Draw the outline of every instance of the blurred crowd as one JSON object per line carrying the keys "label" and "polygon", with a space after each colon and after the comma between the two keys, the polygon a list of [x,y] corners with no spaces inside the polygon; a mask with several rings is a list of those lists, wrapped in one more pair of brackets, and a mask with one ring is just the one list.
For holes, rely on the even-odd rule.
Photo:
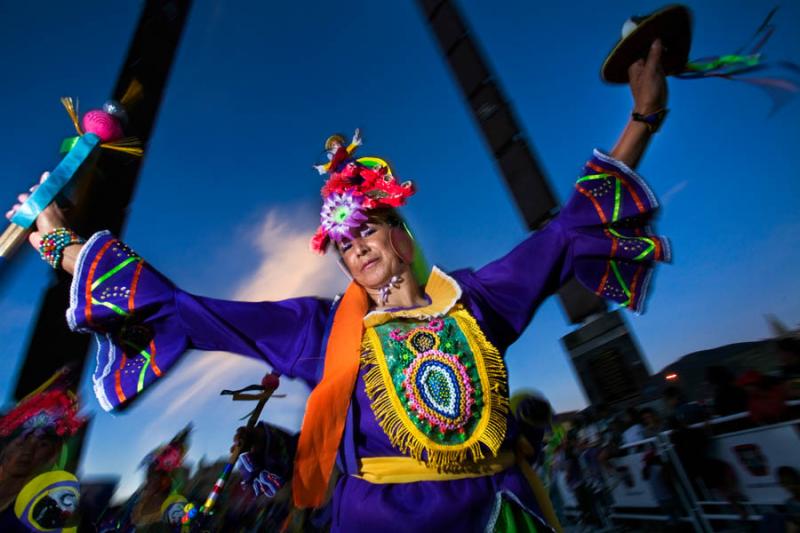
{"label": "blurred crowd", "polygon": [[539,468],[550,489],[550,495],[563,523],[571,522],[564,512],[563,496],[556,481],[561,476],[563,486],[577,502],[579,523],[598,528],[609,527],[608,516],[614,504],[613,491],[621,484],[632,485],[630,466],[618,459],[634,450],[643,457],[637,475],[649,484],[650,492],[667,518],[663,525],[669,531],[688,526],[680,519],[687,515],[686,502],[689,498],[724,501],[742,523],[749,523],[751,528],[762,527],[764,531],[800,531],[800,518],[798,472],[793,466],[779,464],[774,470],[774,481],[784,489],[787,498],[783,505],[762,514],[760,521],[754,519],[732,465],[714,455],[714,435],[800,419],[800,371],[800,338],[792,335],[777,339],[778,359],[775,373],[765,374],[749,368],[737,374],[724,366],[710,366],[705,369],[706,397],[690,402],[680,386],[667,382],[658,400],[614,409],[604,405],[595,405],[579,413],[554,416],[551,427],[545,438],[545,452],[537,458]]}

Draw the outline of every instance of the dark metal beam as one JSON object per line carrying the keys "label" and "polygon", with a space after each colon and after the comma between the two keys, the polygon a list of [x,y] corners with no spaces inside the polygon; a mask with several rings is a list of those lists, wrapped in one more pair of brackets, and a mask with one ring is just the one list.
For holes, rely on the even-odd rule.
{"label": "dark metal beam", "polygon": [[[129,122],[125,132],[142,140],[146,150],[191,4],[191,0],[147,0],[111,97],[120,100],[132,91],[138,94],[127,107]],[[69,304],[70,277],[60,271],[45,294],[15,389],[15,396],[19,399],[37,387],[62,366],[69,364],[79,373],[83,367],[90,341],[88,336],[71,332],[67,326],[64,313]],[[101,154],[93,171],[82,180],[76,193],[76,207],[70,214],[70,223],[80,234],[87,235],[104,228],[118,234],[122,231],[143,159],[105,150]]]}
{"label": "dark metal beam", "polygon": [[[532,230],[538,229],[556,214],[559,208],[559,203],[510,105],[454,2],[450,0],[418,0],[419,5],[463,94],[502,175],[528,228]],[[562,305],[572,323],[579,323],[589,316],[607,310],[604,301],[573,279],[565,285],[559,293]]]}

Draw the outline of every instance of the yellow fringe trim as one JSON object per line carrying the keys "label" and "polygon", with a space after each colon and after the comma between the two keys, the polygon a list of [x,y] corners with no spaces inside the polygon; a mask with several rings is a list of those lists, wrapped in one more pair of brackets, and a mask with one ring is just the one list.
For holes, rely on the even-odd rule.
{"label": "yellow fringe trim", "polygon": [[410,418],[395,390],[376,330],[372,327],[366,330],[363,342],[362,363],[369,367],[364,376],[365,387],[374,415],[393,446],[400,451],[441,471],[452,472],[462,471],[486,457],[495,457],[505,439],[506,431],[506,419],[509,408],[507,393],[507,376],[504,362],[497,349],[488,341],[475,320],[462,306],[458,305],[449,315],[455,319],[466,339],[473,355],[482,391],[483,403],[478,424],[465,442],[447,445],[436,442],[419,430]]}

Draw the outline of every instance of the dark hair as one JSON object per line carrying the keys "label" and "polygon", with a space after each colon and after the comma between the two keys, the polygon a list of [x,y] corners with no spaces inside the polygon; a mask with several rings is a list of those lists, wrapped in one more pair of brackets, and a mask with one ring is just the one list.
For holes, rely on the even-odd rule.
{"label": "dark hair", "polygon": [[718,365],[713,365],[706,368],[705,375],[707,381],[711,384],[717,386],[721,386],[726,385],[734,381],[734,375],[725,367]]}
{"label": "dark hair", "polygon": [[789,337],[783,337],[777,340],[776,344],[779,350],[790,353],[796,355],[800,355],[800,338],[793,336]]}
{"label": "dark hair", "polygon": [[669,386],[664,389],[663,395],[666,399],[672,399],[683,400],[683,393],[678,387],[674,386]]}
{"label": "dark hair", "polygon": [[657,413],[653,408],[649,407],[644,407],[646,408],[642,408],[639,412],[640,417],[646,415],[644,414],[649,414],[657,417]]}
{"label": "dark hair", "polygon": [[794,468],[790,466],[780,466],[776,471],[778,481],[781,482],[782,479],[786,479],[789,483],[794,484],[800,484],[800,473]]}

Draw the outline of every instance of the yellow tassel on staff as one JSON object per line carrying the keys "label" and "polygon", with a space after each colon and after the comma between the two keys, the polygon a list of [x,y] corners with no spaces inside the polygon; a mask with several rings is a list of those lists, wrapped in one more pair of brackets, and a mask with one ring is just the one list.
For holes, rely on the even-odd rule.
{"label": "yellow tassel on staff", "polygon": [[77,102],[73,103],[73,99],[69,97],[62,97],[61,102],[65,108],[79,136],[84,134],[80,126],[78,115],[77,106],[78,106]]}
{"label": "yellow tassel on staff", "polygon": [[141,83],[135,78],[131,80],[131,81],[122,97],[120,98],[120,102],[123,106],[128,107],[133,103],[137,101],[142,97],[143,93],[143,87]]}

